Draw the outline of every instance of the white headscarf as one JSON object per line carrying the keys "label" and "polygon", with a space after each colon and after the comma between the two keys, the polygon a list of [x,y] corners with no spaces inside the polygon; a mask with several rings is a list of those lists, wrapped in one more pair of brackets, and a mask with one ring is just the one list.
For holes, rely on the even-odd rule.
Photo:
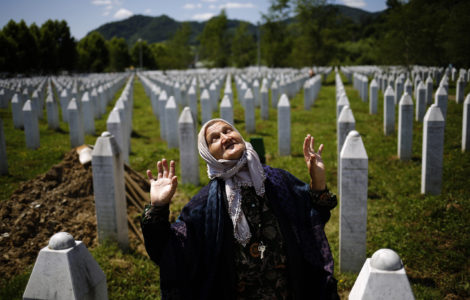
{"label": "white headscarf", "polygon": [[239,133],[237,129],[228,122],[222,119],[212,119],[203,125],[198,135],[198,148],[200,156],[207,162],[208,176],[211,180],[215,178],[222,178],[225,182],[225,187],[228,203],[228,212],[231,218],[234,229],[234,238],[245,247],[251,237],[251,233],[245,216],[241,208],[242,199],[241,194],[241,186],[253,186],[258,196],[263,196],[265,192],[264,182],[265,176],[263,168],[259,159],[258,155],[250,143],[243,140],[246,148],[242,156],[237,160],[215,159],[210,152],[205,138],[206,128],[216,122],[221,121],[231,126],[235,131]]}

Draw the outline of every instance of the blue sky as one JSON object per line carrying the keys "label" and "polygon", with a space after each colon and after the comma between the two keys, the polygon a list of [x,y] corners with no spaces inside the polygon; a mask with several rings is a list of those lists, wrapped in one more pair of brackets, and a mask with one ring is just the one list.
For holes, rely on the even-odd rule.
{"label": "blue sky", "polygon": [[[77,39],[81,39],[90,31],[105,23],[124,19],[135,14],[141,14],[151,16],[157,16],[165,14],[179,21],[204,21],[217,14],[224,7],[229,18],[245,20],[254,23],[261,20],[261,12],[266,13],[271,2],[267,0],[172,0],[168,1],[158,0],[0,0],[0,26],[3,27],[11,18],[17,22],[23,19],[28,25],[34,22],[39,26],[49,19],[66,20],[71,30],[72,35]],[[385,0],[330,0],[329,3],[342,4],[372,12],[380,11],[386,8]]]}

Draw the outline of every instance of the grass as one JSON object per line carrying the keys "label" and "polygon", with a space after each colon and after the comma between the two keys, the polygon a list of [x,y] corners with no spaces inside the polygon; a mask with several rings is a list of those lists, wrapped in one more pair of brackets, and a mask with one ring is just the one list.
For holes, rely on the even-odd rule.
{"label": "grass", "polygon": [[[462,117],[462,105],[457,105],[450,97],[445,135],[443,183],[441,196],[420,195],[422,124],[414,122],[413,135],[413,159],[404,163],[397,158],[397,135],[383,136],[383,96],[379,96],[378,115],[368,115],[368,103],[361,102],[358,92],[348,84],[346,90],[356,122],[356,128],[361,135],[369,158],[369,173],[367,239],[367,258],[380,248],[393,248],[402,258],[416,299],[438,299],[451,296],[470,297],[470,263],[468,259],[470,255],[470,205],[468,179],[470,175],[470,154],[460,152]],[[323,86],[313,107],[308,111],[303,110],[303,92],[298,93],[291,101],[292,138],[291,155],[282,157],[277,154],[277,110],[269,109],[269,120],[261,121],[258,109],[256,113],[256,134],[247,134],[243,121],[243,109],[236,100],[234,109],[235,125],[247,141],[252,137],[262,137],[265,145],[267,164],[287,170],[302,180],[308,181],[308,173],[303,159],[302,148],[303,139],[307,133],[312,133],[318,143],[325,144],[323,159],[327,167],[327,182],[332,192],[337,192],[336,183],[337,172],[334,74],[330,74]],[[61,131],[55,132],[48,129],[44,121],[41,122],[41,147],[37,150],[25,150],[23,132],[12,128],[11,116],[8,110],[0,110],[0,115],[3,120],[11,175],[0,177],[0,197],[5,200],[20,183],[46,171],[51,165],[60,161],[70,146],[66,127],[61,122]],[[138,299],[155,298],[159,289],[158,268],[146,257],[132,250],[128,253],[123,253],[113,245],[104,244],[90,250],[107,276],[109,298],[114,299]],[[133,130],[131,140],[130,166],[143,174],[147,168],[155,169],[155,162],[163,157],[175,160],[177,164],[177,175],[181,174],[178,149],[167,149],[164,141],[160,139],[159,124],[151,112],[150,103],[140,82],[136,81],[134,91]],[[19,299],[27,282],[29,269],[23,274],[0,284],[0,298]],[[333,210],[326,231],[335,260],[338,263],[339,207]],[[190,185],[180,185],[172,206],[172,218],[176,217],[181,208],[200,188]],[[341,295],[345,297],[354,284],[357,274],[340,273],[337,265],[335,271]],[[204,162],[200,159],[200,171],[201,185],[208,183]],[[96,124],[97,132],[103,131],[105,127],[104,120],[98,120]],[[93,145],[97,136],[86,136],[86,142]],[[449,91],[451,96],[455,94],[455,88],[452,84]],[[233,87],[235,100],[237,95]]]}

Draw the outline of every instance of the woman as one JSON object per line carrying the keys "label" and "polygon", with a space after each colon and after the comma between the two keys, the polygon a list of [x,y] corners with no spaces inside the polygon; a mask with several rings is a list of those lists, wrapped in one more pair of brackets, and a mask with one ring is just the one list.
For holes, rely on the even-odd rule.
{"label": "woman", "polygon": [[336,206],[336,197],[328,192],[325,182],[325,168],[321,159],[322,145],[314,152],[314,138],[309,135],[305,138],[303,149],[305,159],[311,179],[310,185],[305,184],[286,171],[261,165],[257,154],[232,125],[221,119],[214,119],[203,125],[198,136],[198,151],[206,162],[210,181],[183,209],[177,221],[171,225],[168,220],[169,204],[176,190],[175,164],[172,160],[169,167],[165,159],[157,163],[158,173],[156,179],[149,169],[147,174],[151,184],[151,205],[147,206],[142,219],[142,227],[147,251],[152,260],[160,266],[162,299],[337,299],[336,281],[333,277],[333,260],[323,227],[330,217],[329,210]]}

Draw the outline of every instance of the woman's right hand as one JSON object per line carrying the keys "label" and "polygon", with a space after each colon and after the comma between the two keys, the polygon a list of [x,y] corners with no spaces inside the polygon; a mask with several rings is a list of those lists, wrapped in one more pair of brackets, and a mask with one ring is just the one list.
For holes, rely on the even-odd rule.
{"label": "woman's right hand", "polygon": [[147,176],[149,180],[151,186],[150,191],[150,197],[151,205],[160,206],[168,204],[171,200],[176,190],[177,184],[177,176],[175,176],[175,162],[173,161],[170,162],[170,167],[168,170],[168,164],[165,158],[157,162],[158,175],[157,178],[154,178],[152,172],[149,170],[147,170]]}

